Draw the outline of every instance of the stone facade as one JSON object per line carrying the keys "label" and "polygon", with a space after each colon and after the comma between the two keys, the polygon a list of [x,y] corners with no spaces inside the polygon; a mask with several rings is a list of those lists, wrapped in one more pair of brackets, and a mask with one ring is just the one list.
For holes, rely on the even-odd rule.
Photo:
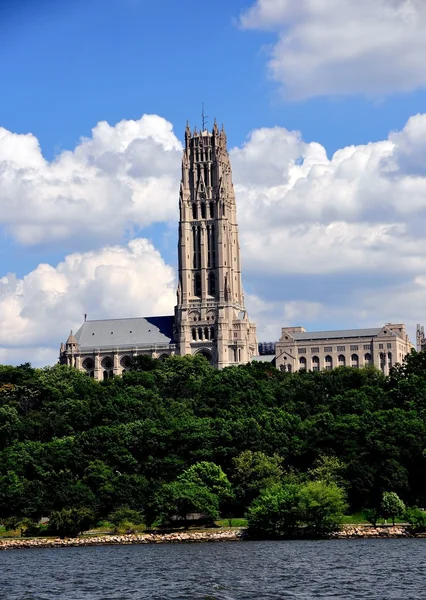
{"label": "stone facade", "polygon": [[179,261],[179,277],[175,317],[176,337],[179,355],[202,353],[218,368],[248,362],[257,354],[256,331],[255,325],[250,322],[245,308],[241,277],[241,268],[235,196],[232,180],[232,172],[226,145],[226,135],[224,130],[219,131],[216,122],[211,133],[206,130],[199,132],[186,128],[179,202],[180,214],[178,253]]}
{"label": "stone facade", "polygon": [[400,363],[403,359],[414,347],[408,338],[404,324],[393,324],[389,323],[380,328],[329,331],[317,332],[308,332],[302,327],[283,327],[280,340],[276,343],[275,356],[276,367],[284,371],[314,370],[312,371],[329,370],[341,366],[363,367],[373,365],[387,375],[391,367],[396,363]]}
{"label": "stone facade", "polygon": [[426,351],[426,341],[425,337],[424,326],[417,324],[416,333],[416,349],[418,352],[422,351]]}
{"label": "stone facade", "polygon": [[61,345],[60,354],[60,362],[85,372],[90,376],[96,379],[106,379],[116,375],[121,375],[129,366],[135,356],[146,355],[154,358],[163,359],[176,353],[176,345],[173,340],[173,334],[174,320],[173,316],[162,317],[92,320],[85,320],[75,335],[71,332],[66,343]]}
{"label": "stone facade", "polygon": [[103,379],[123,373],[134,356],[144,354],[160,359],[172,355],[202,354],[217,368],[250,362],[258,353],[255,325],[249,321],[244,302],[235,197],[225,131],[219,129],[215,121],[212,131],[196,131],[186,127],[179,198],[180,217],[178,247],[178,279],[177,302],[174,316],[125,319],[86,320],[75,335],[71,333],[66,343],[61,345],[60,362],[84,371],[96,379]]}

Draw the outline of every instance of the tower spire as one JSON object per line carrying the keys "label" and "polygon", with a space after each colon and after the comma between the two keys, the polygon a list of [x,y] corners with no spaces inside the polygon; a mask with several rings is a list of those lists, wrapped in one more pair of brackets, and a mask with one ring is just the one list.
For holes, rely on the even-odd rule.
{"label": "tower spire", "polygon": [[204,110],[204,103],[202,103],[202,110],[201,114],[202,122],[202,132],[205,131],[206,128],[208,115],[205,115]]}
{"label": "tower spire", "polygon": [[255,325],[249,322],[245,306],[241,278],[241,266],[235,198],[230,161],[226,146],[226,135],[223,125],[220,134],[215,118],[212,132],[206,130],[206,116],[202,105],[202,129],[198,134],[195,128],[192,134],[186,129],[185,134],[186,142],[182,162],[182,178],[179,203],[180,213],[178,254],[179,258],[179,278],[175,318],[176,338],[179,355],[202,353],[218,368],[230,365],[248,362],[257,352]]}

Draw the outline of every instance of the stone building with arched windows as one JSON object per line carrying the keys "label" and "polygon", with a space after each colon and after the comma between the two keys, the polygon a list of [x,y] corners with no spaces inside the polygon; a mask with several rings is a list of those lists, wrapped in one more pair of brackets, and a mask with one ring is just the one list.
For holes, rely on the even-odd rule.
{"label": "stone building with arched windows", "polygon": [[161,359],[173,355],[176,351],[176,345],[173,340],[173,315],[163,317],[131,318],[96,320],[86,320],[75,334],[71,332],[66,343],[61,346],[61,355],[60,362],[73,366],[85,372],[96,379],[106,379],[116,375],[121,375],[130,365],[133,357],[142,354]]}
{"label": "stone building with arched windows", "polygon": [[255,325],[249,321],[242,288],[240,252],[235,197],[226,134],[215,122],[212,131],[186,128],[182,164],[182,173],[179,196],[178,275],[177,302],[173,316],[98,320],[86,320],[75,334],[71,333],[66,343],[61,345],[59,362],[78,368],[97,379],[107,378],[122,373],[135,355],[144,354],[160,359],[172,355],[202,354],[217,368],[249,362],[258,355]]}
{"label": "stone building with arched windows", "polygon": [[275,347],[275,361],[276,367],[283,371],[290,371],[310,370],[314,371],[329,370],[340,366],[363,367],[373,365],[387,375],[395,363],[401,363],[403,359],[414,347],[408,337],[404,324],[395,324],[387,323],[382,327],[361,329],[308,332],[302,327],[282,327],[282,334]]}

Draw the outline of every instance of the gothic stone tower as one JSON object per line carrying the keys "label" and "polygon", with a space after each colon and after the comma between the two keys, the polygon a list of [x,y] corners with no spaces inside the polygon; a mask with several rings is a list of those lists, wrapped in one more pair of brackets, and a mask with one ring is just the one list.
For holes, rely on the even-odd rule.
{"label": "gothic stone tower", "polygon": [[201,353],[209,359],[213,365],[219,368],[248,362],[257,354],[256,327],[249,320],[244,304],[241,276],[240,253],[235,199],[230,162],[226,144],[226,136],[224,128],[220,132],[215,121],[212,131],[192,131],[187,124],[185,135],[185,146],[182,162],[182,178],[180,188],[180,215],[178,248],[179,266],[179,278],[175,311],[175,334],[180,355]]}

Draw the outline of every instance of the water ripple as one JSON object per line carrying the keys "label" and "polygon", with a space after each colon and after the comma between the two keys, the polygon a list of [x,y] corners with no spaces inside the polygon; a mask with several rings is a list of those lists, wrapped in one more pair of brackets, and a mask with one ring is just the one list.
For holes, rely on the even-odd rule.
{"label": "water ripple", "polygon": [[3,551],[0,555],[0,600],[216,600],[287,599],[310,600],[315,599],[358,600],[422,600],[426,597],[423,575],[426,563],[426,539],[397,539],[393,540],[350,540],[214,543],[175,545],[116,546]]}

